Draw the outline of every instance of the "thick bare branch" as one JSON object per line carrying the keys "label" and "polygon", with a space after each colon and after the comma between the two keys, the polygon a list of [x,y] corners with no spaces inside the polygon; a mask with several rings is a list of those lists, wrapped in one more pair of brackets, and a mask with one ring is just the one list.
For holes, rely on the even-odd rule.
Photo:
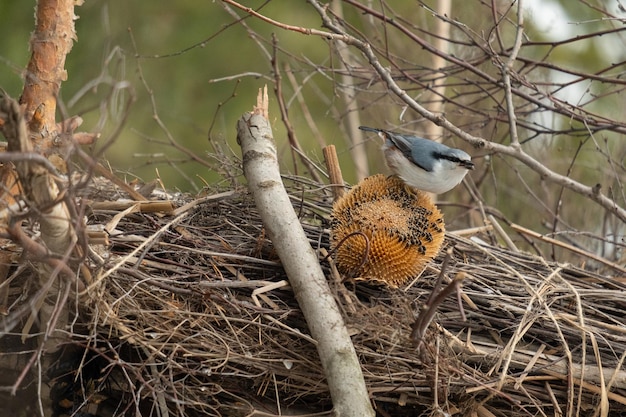
{"label": "thick bare branch", "polygon": [[267,117],[267,98],[260,100],[254,112],[245,114],[239,121],[237,127],[237,139],[242,148],[244,170],[249,189],[254,196],[257,208],[274,246],[280,258],[313,337],[317,342],[317,348],[327,379],[336,415],[343,417],[361,417],[374,416],[358,359],[346,327],[316,256],[303,230],[282,182],[270,123]]}

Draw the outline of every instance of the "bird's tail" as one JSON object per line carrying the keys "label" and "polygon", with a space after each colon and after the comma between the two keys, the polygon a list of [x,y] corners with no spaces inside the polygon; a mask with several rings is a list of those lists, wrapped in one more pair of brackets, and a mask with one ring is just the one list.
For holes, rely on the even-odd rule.
{"label": "bird's tail", "polygon": [[378,133],[382,132],[386,132],[384,130],[370,127],[364,126],[359,126],[359,129],[365,131],[370,131]]}

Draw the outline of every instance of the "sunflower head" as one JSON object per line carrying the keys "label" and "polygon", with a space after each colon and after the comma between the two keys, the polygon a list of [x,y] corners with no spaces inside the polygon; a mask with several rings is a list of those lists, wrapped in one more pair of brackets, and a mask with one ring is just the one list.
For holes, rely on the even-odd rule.
{"label": "sunflower head", "polygon": [[382,282],[392,287],[398,287],[419,274],[428,262],[437,255],[443,242],[445,229],[442,214],[434,204],[428,194],[407,186],[402,180],[396,177],[389,177],[379,174],[365,179],[334,204],[331,216],[331,248],[336,250],[336,263],[340,271],[364,280],[370,280]]}

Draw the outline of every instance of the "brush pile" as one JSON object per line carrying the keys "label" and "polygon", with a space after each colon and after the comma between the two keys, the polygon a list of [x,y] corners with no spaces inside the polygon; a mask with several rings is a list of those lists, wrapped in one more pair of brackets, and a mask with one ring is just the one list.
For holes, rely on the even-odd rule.
{"label": "brush pile", "polygon": [[[52,372],[52,387],[62,384],[68,412],[89,412],[96,415],[189,416],[230,416],[319,414],[330,415],[332,406],[315,345],[250,197],[244,189],[210,193],[203,197],[174,201],[175,211],[167,213],[146,213],[139,204],[130,210],[108,208],[106,203],[91,202],[88,224],[108,225],[110,246],[95,248],[101,259],[89,291],[89,300],[81,306],[81,324],[76,326],[60,363],[76,365],[72,372]],[[408,336],[439,275],[443,257],[440,253],[417,281],[396,289],[347,280],[336,272],[331,257],[326,257],[329,246],[328,226],[332,201],[322,186],[301,178],[286,179],[295,209],[320,260],[352,336],[375,409],[380,416],[416,416],[435,411],[452,415],[514,416],[547,415],[621,415],[626,403],[626,339],[624,282],[607,271],[599,273],[491,245],[487,234],[466,239],[449,232],[443,245],[453,253],[444,274],[444,283],[464,273],[463,289],[460,297],[466,318],[463,322],[457,298],[450,297],[441,305],[419,348]],[[73,375],[64,380],[54,375]]]}

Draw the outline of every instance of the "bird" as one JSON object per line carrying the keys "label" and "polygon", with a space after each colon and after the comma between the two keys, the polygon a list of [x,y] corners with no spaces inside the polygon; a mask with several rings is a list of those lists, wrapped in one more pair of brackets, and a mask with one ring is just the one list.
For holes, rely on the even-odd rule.
{"label": "bird", "polygon": [[360,130],[375,132],[385,141],[382,148],[387,165],[392,172],[403,180],[409,186],[424,191],[439,194],[449,191],[461,182],[469,170],[474,169],[474,165],[469,154],[459,149],[449,147],[440,143],[416,136],[402,134],[386,130],[364,126],[359,126]]}

